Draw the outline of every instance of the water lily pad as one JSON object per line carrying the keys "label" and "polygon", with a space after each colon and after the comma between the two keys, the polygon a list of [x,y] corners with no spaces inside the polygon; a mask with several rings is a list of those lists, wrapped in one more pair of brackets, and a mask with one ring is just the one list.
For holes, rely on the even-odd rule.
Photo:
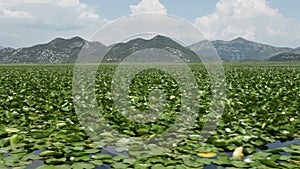
{"label": "water lily pad", "polygon": [[215,158],[213,161],[213,163],[221,165],[227,165],[231,164],[231,163],[228,156],[218,156],[216,160]]}
{"label": "water lily pad", "polygon": [[194,159],[190,158],[183,158],[183,163],[188,166],[191,167],[196,167],[194,168],[199,167],[204,165]]}
{"label": "water lily pad", "polygon": [[93,164],[83,163],[73,163],[71,167],[73,169],[93,169],[95,166]]}
{"label": "water lily pad", "polygon": [[57,165],[53,168],[56,169],[71,169],[71,166],[69,165]]}
{"label": "water lily pad", "polygon": [[291,169],[299,168],[299,166],[300,165],[291,163],[285,162],[281,163],[280,162],[280,166],[282,166],[286,168]]}
{"label": "water lily pad", "polygon": [[278,168],[279,166],[274,162],[270,160],[266,159],[259,159],[259,160],[261,163],[266,165],[266,166]]}
{"label": "water lily pad", "polygon": [[140,145],[133,145],[129,147],[129,151],[139,151],[144,150],[144,146]]}
{"label": "water lily pad", "polygon": [[18,145],[16,144],[20,143],[20,141],[22,141],[24,137],[22,135],[16,134],[14,135],[12,135],[10,139],[10,145]]}
{"label": "water lily pad", "polygon": [[93,155],[92,158],[95,159],[99,160],[112,159],[113,158],[112,155],[108,154],[96,154],[98,155]]}
{"label": "water lily pad", "polygon": [[74,133],[71,134],[67,136],[67,140],[70,142],[75,142],[84,140],[82,137]]}
{"label": "water lily pad", "polygon": [[150,164],[140,163],[136,163],[134,166],[135,169],[148,169],[151,165]]}
{"label": "water lily pad", "polygon": [[[172,134],[174,139],[186,137],[180,142],[158,142],[173,145],[172,151],[156,148],[138,143],[142,147],[127,147],[133,144],[128,138],[122,139],[115,145],[136,158],[124,157],[99,157],[100,152],[105,152],[102,148],[117,141],[112,136],[112,132],[101,133],[96,126],[104,121],[121,133],[132,136],[149,134],[153,138],[168,129],[174,122],[174,116],[185,112],[180,112],[181,108],[187,108],[180,102],[185,90],[179,90],[176,80],[172,80],[171,76],[148,76],[149,71],[130,83],[129,97],[134,99],[129,103],[137,110],[146,111],[150,106],[148,96],[151,90],[157,87],[165,93],[167,101],[164,105],[165,110],[160,111],[159,120],[146,124],[140,124],[133,122],[129,119],[123,118],[114,104],[111,89],[111,80],[117,65],[100,65],[95,82],[96,90],[90,93],[96,96],[99,108],[106,119],[100,119],[96,116],[87,116],[89,123],[79,122],[83,116],[77,117],[73,103],[74,99],[82,101],[80,105],[88,107],[90,96],[88,92],[78,97],[74,97],[72,90],[73,71],[74,65],[40,66],[25,65],[19,66],[12,65],[0,67],[0,77],[3,84],[0,88],[0,135],[0,163],[2,168],[22,168],[39,159],[56,165],[44,165],[40,168],[72,168],[72,163],[85,164],[89,163],[95,166],[99,166],[106,162],[111,163],[116,168],[122,168],[125,164],[129,168],[150,168],[155,165],[161,168],[201,168],[205,165],[219,163],[220,167],[242,168],[274,168],[276,162],[277,168],[299,168],[299,144],[288,146],[281,141],[299,138],[299,98],[299,67],[274,67],[269,65],[265,67],[247,66],[242,63],[225,63],[226,83],[226,106],[215,131],[205,143],[199,143],[199,138],[211,105],[211,89],[208,75],[203,65],[189,65],[201,90],[196,99],[201,103],[198,113],[200,117],[195,120],[195,127],[186,134],[184,124],[177,129],[180,134]],[[231,152],[238,146],[243,146],[245,155],[248,160],[240,161],[229,159],[230,165],[226,156],[227,152]],[[218,153],[219,157],[212,158],[203,155],[193,158],[199,152],[211,152]],[[86,125],[94,123],[98,124],[90,127],[95,136],[85,134]],[[182,154],[188,155],[183,160],[187,163],[196,161],[196,167],[190,164],[183,164]],[[181,75],[181,71],[174,65],[174,75]],[[274,163],[270,164],[260,161],[266,159]],[[85,74],[79,83],[85,84]],[[155,100],[151,103],[160,103],[160,100]],[[40,150],[37,155],[33,155],[36,150]],[[19,135],[23,135],[24,139],[19,139]],[[131,113],[123,110],[126,115]],[[277,143],[282,143],[278,148]],[[39,156],[40,151],[45,151]],[[157,71],[151,72],[156,75]]]}
{"label": "water lily pad", "polygon": [[52,165],[43,165],[36,168],[37,169],[54,169],[54,166]]}
{"label": "water lily pad", "polygon": [[279,160],[285,161],[291,158],[293,156],[281,156],[280,155]]}
{"label": "water lily pad", "polygon": [[136,131],[139,135],[141,135],[145,134],[149,132],[149,129],[147,128],[141,128]]}
{"label": "water lily pad", "polygon": [[295,150],[299,150],[300,152],[300,144],[293,144],[289,147]]}
{"label": "water lily pad", "polygon": [[133,165],[136,161],[136,159],[134,158],[125,158],[123,161],[123,163]]}
{"label": "water lily pad", "polygon": [[89,156],[91,155],[82,155],[84,156],[75,157],[74,161],[89,161],[91,157]]}
{"label": "water lily pad", "polygon": [[5,131],[9,133],[16,133],[20,132],[20,130],[16,128],[6,128]]}
{"label": "water lily pad", "polygon": [[187,168],[181,165],[177,165],[176,164],[175,169],[187,169]]}
{"label": "water lily pad", "polygon": [[218,154],[217,153],[211,152],[201,152],[197,153],[197,156],[208,158],[214,157]]}
{"label": "water lily pad", "polygon": [[48,156],[58,157],[62,156],[62,153],[54,151],[46,150],[48,151],[45,151],[39,154],[40,157],[50,157]]}
{"label": "water lily pad", "polygon": [[66,162],[66,158],[56,158],[58,159],[54,158],[50,158],[52,159],[47,159],[46,162],[48,164],[56,164],[54,165],[58,164],[62,164]]}
{"label": "water lily pad", "polygon": [[197,161],[203,164],[207,164],[205,165],[211,164],[213,160],[212,159],[202,158],[198,158]]}
{"label": "water lily pad", "polygon": [[266,144],[266,142],[260,139],[257,140],[253,143],[257,146],[261,146]]}
{"label": "water lily pad", "polygon": [[166,167],[162,164],[155,164],[151,166],[151,169],[166,169]]}
{"label": "water lily pad", "polygon": [[251,162],[250,165],[253,169],[254,168],[264,165],[259,161],[253,161],[255,162]]}
{"label": "water lily pad", "polygon": [[120,169],[127,169],[128,167],[128,165],[127,164],[119,163],[115,163],[111,165],[113,166],[112,167]]}
{"label": "water lily pad", "polygon": [[231,161],[231,164],[235,166],[236,167],[243,168],[248,167],[250,166],[246,163],[241,161]]}

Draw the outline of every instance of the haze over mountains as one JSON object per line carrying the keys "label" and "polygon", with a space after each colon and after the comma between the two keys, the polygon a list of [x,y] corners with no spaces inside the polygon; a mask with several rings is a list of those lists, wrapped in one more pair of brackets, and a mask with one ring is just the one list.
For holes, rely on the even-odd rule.
{"label": "haze over mountains", "polygon": [[[230,61],[239,61],[256,60],[260,61],[269,59],[270,58],[281,53],[298,53],[300,52],[299,48],[297,49],[288,48],[284,47],[276,47],[269,45],[254,42],[241,38],[236,38],[236,39],[229,41],[218,40],[214,41],[211,42],[217,51],[220,57],[225,60]],[[193,45],[191,45],[195,47],[201,48],[205,47],[205,42],[200,42]]]}
{"label": "haze over mountains", "polygon": [[274,56],[268,59],[268,61],[300,61],[300,54],[294,53],[281,53],[279,54]]}
{"label": "haze over mountains", "polygon": [[[17,49],[9,48],[0,49],[0,63],[10,64],[11,63],[74,63],[76,60],[82,48],[86,44],[91,44],[94,46],[104,47],[104,45],[98,42],[89,42],[79,37],[75,37],[69,39],[57,38],[46,44],[41,44],[30,47]],[[250,60],[265,61],[295,61],[300,60],[300,47],[295,49],[284,47],[279,47],[253,42],[242,38],[238,38],[230,41],[217,40],[211,42],[221,58],[226,61],[246,61]],[[120,62],[127,56],[141,50],[149,48],[159,48],[168,51],[168,52],[177,56],[186,62],[199,62],[197,55],[190,49],[197,50],[206,50],[208,41],[201,41],[188,47],[183,46],[169,38],[159,35],[149,40],[140,39],[140,38],[131,40],[125,43],[120,43],[113,45],[104,58],[102,62]]]}
{"label": "haze over mountains", "polygon": [[[125,57],[130,55],[138,51],[151,48],[162,49],[166,51],[172,55],[176,55],[177,56],[185,62],[200,62],[200,61],[196,53],[191,50],[190,49],[183,46],[171,39],[163,36],[158,35],[153,38],[149,40],[147,40],[139,38],[131,40],[126,43],[120,43],[116,44],[112,47],[104,58],[105,61],[110,62],[121,62]],[[144,53],[144,55],[147,55],[147,53]],[[146,57],[148,56],[140,56],[142,57]]]}

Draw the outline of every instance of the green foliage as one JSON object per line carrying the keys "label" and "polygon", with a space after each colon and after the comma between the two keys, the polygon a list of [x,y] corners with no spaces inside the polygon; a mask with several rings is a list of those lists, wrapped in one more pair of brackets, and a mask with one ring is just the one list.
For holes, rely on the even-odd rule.
{"label": "green foliage", "polygon": [[[101,145],[98,145],[89,138],[81,126],[76,116],[73,104],[72,91],[73,66],[65,65],[48,65],[38,66],[34,65],[18,66],[0,66],[0,168],[11,167],[23,168],[38,159],[44,161],[44,165],[38,168],[92,168],[99,165],[110,163],[116,168],[200,168],[208,164],[215,164],[227,167],[255,167],[259,168],[278,167],[295,168],[299,163],[299,143],[283,148],[279,148],[265,152],[258,152],[257,148],[264,149],[266,144],[279,140],[283,141],[300,137],[300,106],[300,67],[250,66],[234,64],[225,65],[227,98],[225,110],[214,134],[204,143],[198,143],[204,123],[210,107],[210,90],[209,79],[203,65],[191,64],[190,66],[198,83],[200,92],[197,98],[200,104],[198,112],[199,116],[192,131],[175,147],[166,152],[152,147],[143,147],[133,146],[129,148],[129,153],[137,156],[137,158],[105,155],[101,154]],[[126,118],[117,111],[111,96],[111,81],[116,65],[100,65],[98,73],[95,90],[99,107],[103,110],[106,120],[117,130],[128,136],[144,137],[162,133],[173,123],[180,108],[180,91],[176,82],[171,75],[154,69],[142,72],[133,80],[129,90],[130,104],[139,111],[144,112],[151,108],[153,101],[148,97],[151,89],[159,89],[165,92],[166,98],[166,105],[155,121],[141,124]],[[244,146],[244,154],[251,162],[237,161],[223,154],[223,152],[232,152],[235,148]],[[207,158],[194,158],[198,152],[207,153],[217,153],[217,157]],[[44,150],[36,156],[32,152],[37,150]],[[149,156],[142,155],[144,150],[149,151]],[[282,156],[282,152],[290,154]],[[3,156],[6,152],[10,156]]]}

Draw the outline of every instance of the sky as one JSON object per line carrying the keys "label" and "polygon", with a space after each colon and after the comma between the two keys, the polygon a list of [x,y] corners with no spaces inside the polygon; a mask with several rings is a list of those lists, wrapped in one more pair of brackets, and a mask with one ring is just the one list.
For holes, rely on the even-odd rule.
{"label": "sky", "polygon": [[146,12],[153,12],[180,17],[197,27],[208,40],[231,40],[238,37],[242,37],[254,41],[277,46],[292,47],[300,47],[300,0],[194,0],[190,0],[186,1],[182,0],[8,0],[0,0],[0,46],[11,47],[15,48],[31,46],[37,44],[46,43],[58,37],[68,38],[78,36],[88,39],[98,30],[105,25],[113,22],[119,18],[124,16]]}

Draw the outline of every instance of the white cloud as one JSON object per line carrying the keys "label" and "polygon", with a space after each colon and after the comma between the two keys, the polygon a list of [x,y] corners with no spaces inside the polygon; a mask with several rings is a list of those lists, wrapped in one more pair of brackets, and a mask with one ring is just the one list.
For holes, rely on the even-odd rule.
{"label": "white cloud", "polygon": [[138,13],[144,13],[148,12],[155,13],[159,13],[166,14],[167,12],[167,11],[164,5],[159,2],[161,1],[157,0],[142,0],[136,5],[130,5],[131,12],[135,14]]}
{"label": "white cloud", "polygon": [[106,20],[100,16],[92,7],[77,0],[0,0],[0,42],[1,46],[21,47],[33,45],[39,43],[45,43],[57,37],[63,37],[68,38],[74,36],[80,36],[87,39],[96,31],[106,23]]}
{"label": "white cloud", "polygon": [[3,7],[1,8],[0,6],[0,15],[1,17],[11,19],[9,18],[25,19],[32,19],[34,18],[31,14],[24,11],[18,10],[13,10],[7,9]]}
{"label": "white cloud", "polygon": [[[139,4],[134,5],[130,5],[131,13],[137,15],[131,15],[121,19],[122,20],[116,20],[112,22],[109,22],[108,27],[105,27],[104,33],[99,36],[97,35],[94,40],[98,40],[106,45],[110,45],[116,42],[116,37],[123,36],[128,33],[133,35],[124,39],[128,40],[131,38],[142,38],[149,39],[149,33],[151,34],[150,38],[156,35],[156,34],[160,34],[171,37],[178,40],[185,45],[190,45],[200,41],[205,40],[203,36],[193,25],[186,21],[179,18],[167,15],[167,10],[163,4],[158,0],[140,0]],[[137,32],[141,33],[137,36]],[[112,31],[114,33],[112,36]]]}
{"label": "white cloud", "polygon": [[99,19],[99,16],[97,14],[89,12],[82,12],[79,17],[79,19]]}
{"label": "white cloud", "polygon": [[222,39],[229,40],[240,36],[249,39],[272,44],[277,45],[281,45],[294,46],[300,45],[300,40],[295,36],[300,32],[299,25],[300,25],[289,19],[282,16],[282,15],[278,10],[273,8],[269,6],[267,0],[220,0],[216,5],[214,12],[206,16],[199,17],[195,19],[196,25],[203,33],[207,37],[212,40],[215,39]]}
{"label": "white cloud", "polygon": [[147,38],[155,36],[157,34],[168,36],[176,39],[185,45],[190,45],[200,41],[205,40],[201,33],[193,25],[186,21],[175,17],[162,14],[149,14],[146,13],[142,14],[131,15],[115,21],[110,23],[106,26],[93,37],[93,41],[98,41],[108,46],[113,44],[117,42],[124,42],[130,39],[139,37],[140,38]]}
{"label": "white cloud", "polygon": [[0,0],[0,18],[3,22],[8,21],[4,19],[9,19],[9,21],[16,20],[20,24],[22,24],[35,27],[39,29],[53,29],[57,30],[64,29],[78,29],[87,25],[92,24],[104,24],[104,19],[102,18],[95,12],[85,4],[82,3],[78,0],[24,0],[20,1],[14,0],[8,1],[4,0]]}
{"label": "white cloud", "polygon": [[[23,1],[17,0],[10,0],[9,3],[12,4],[22,4],[27,3],[38,4],[49,3],[53,0],[21,0]],[[4,2],[8,3],[8,2],[4,0],[0,0],[0,2]]]}

